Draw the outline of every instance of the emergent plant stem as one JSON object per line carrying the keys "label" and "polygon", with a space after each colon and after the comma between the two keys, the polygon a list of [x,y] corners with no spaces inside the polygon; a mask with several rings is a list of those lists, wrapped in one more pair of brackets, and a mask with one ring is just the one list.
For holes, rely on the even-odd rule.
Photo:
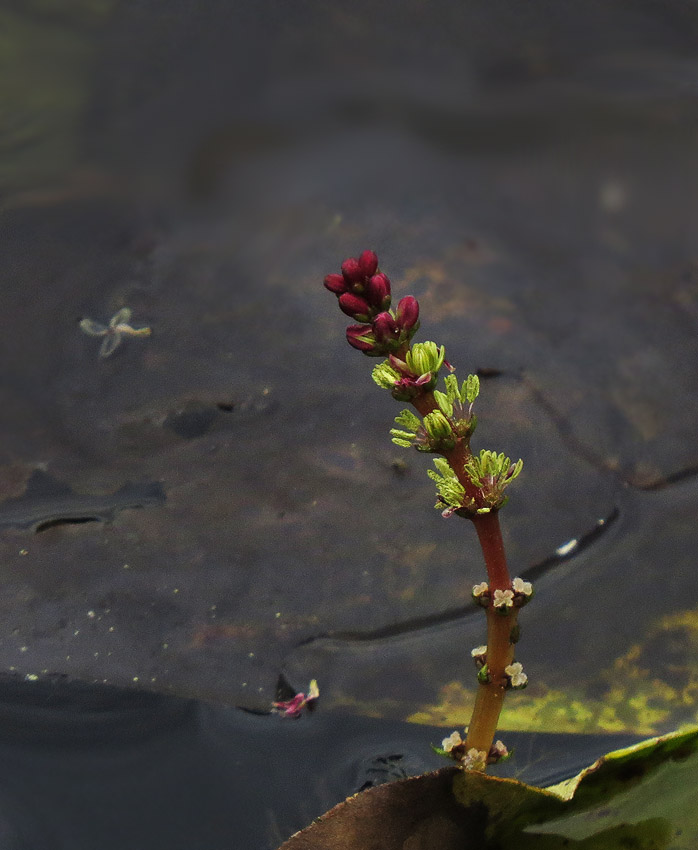
{"label": "emergent plant stem", "polygon": [[[506,691],[507,677],[504,671],[514,661],[514,643],[511,638],[517,623],[517,611],[513,608],[503,615],[491,606],[487,610],[487,660],[488,682],[479,686],[466,740],[466,748],[489,753],[493,744]],[[491,596],[498,589],[505,590],[511,588],[511,581],[507,567],[498,514],[492,512],[476,516],[473,520],[484,556]]]}
{"label": "emergent plant stem", "polygon": [[[506,614],[502,614],[490,605],[487,610],[487,654],[488,682],[479,684],[475,703],[466,739],[466,748],[489,753],[493,744],[505,695],[508,680],[504,670],[514,661],[514,643],[511,639],[517,624],[517,610],[512,608]],[[494,597],[494,590],[511,590],[511,583],[501,531],[498,511],[474,515],[472,519],[482,550],[487,572],[490,597]],[[466,441],[459,441],[453,450],[442,452],[469,495],[473,495],[476,489],[462,468],[470,455],[470,448]],[[414,405],[423,417],[438,407],[431,391],[414,400]]]}

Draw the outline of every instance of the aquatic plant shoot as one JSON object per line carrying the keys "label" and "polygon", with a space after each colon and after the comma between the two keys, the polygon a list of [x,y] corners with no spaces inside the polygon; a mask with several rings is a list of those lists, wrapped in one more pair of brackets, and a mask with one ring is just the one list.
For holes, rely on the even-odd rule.
{"label": "aquatic plant shoot", "polygon": [[487,621],[487,644],[472,649],[471,656],[477,671],[477,694],[472,716],[463,739],[457,730],[445,739],[437,751],[457,761],[464,769],[480,771],[508,756],[507,747],[495,737],[506,691],[524,688],[528,680],[521,663],[515,659],[515,646],[519,638],[518,610],[532,598],[533,589],[529,581],[510,577],[498,515],[508,500],[507,488],[522,473],[523,461],[512,461],[505,453],[484,449],[475,454],[470,444],[478,422],[473,410],[481,387],[477,374],[468,374],[462,381],[455,375],[455,367],[447,360],[444,346],[432,341],[412,342],[420,326],[420,307],[414,296],[406,296],[391,310],[391,282],[379,268],[377,255],[368,249],[358,257],[343,261],[340,273],[327,274],[323,285],[337,297],[340,310],[356,322],[345,330],[348,343],[366,356],[382,359],[371,372],[374,382],[397,400],[412,406],[401,411],[390,434],[395,445],[437,455],[427,473],[436,486],[436,507],[445,519],[457,515],[473,523],[484,558],[487,580],[473,586],[473,601],[484,609]]}

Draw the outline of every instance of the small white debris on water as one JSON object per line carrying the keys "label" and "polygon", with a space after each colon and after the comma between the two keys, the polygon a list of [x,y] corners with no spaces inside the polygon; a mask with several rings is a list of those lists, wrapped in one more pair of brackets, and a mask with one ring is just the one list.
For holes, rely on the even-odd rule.
{"label": "small white debris on water", "polygon": [[25,675],[25,680],[28,681],[38,681],[39,677],[37,674],[31,673],[29,673]]}
{"label": "small white debris on water", "polygon": [[96,615],[94,610],[89,610],[87,613],[87,617],[91,619],[93,619],[97,616]]}
{"label": "small white debris on water", "polygon": [[558,556],[564,556],[569,554],[576,549],[579,543],[578,538],[574,538],[558,547],[555,551]]}

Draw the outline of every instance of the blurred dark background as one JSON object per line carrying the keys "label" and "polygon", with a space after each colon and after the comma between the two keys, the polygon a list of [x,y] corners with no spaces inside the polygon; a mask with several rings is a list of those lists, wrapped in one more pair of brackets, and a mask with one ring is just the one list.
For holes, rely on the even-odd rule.
{"label": "blurred dark background", "polygon": [[[694,718],[698,645],[695,602],[698,340],[696,2],[603,2],[302,2],[6,0],[0,4],[1,127],[0,439],[0,665],[7,675],[30,682],[58,675],[268,710],[282,671],[299,690],[318,677],[324,707],[434,723],[464,722],[472,695],[468,650],[482,641],[483,623],[468,606],[471,585],[484,576],[470,526],[434,512],[427,458],[393,447],[387,432],[400,408],[369,379],[372,362],[346,346],[343,319],[321,279],[363,248],[375,249],[398,297],[414,293],[423,308],[421,338],[443,343],[460,376],[480,369],[483,381],[475,446],[497,449],[526,462],[503,518],[513,573],[537,578],[537,599],[525,613],[520,649],[532,686],[509,705],[505,726],[526,730],[648,733]],[[134,327],[151,326],[150,338],[127,338],[107,360],[77,325],[83,317],[104,323],[123,306],[132,309]]]}

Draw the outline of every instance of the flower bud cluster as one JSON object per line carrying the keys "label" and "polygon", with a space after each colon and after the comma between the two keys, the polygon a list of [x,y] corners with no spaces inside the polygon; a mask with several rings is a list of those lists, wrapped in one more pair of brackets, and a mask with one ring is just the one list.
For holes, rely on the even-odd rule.
{"label": "flower bud cluster", "polygon": [[440,368],[445,362],[445,348],[431,341],[416,343],[406,352],[404,360],[391,353],[388,359],[374,368],[372,375],[373,379],[380,387],[391,390],[393,397],[401,401],[411,401],[419,395],[431,390],[436,386]]}
{"label": "flower bud cluster", "polygon": [[446,393],[434,389],[434,397],[441,411],[451,424],[452,429],[457,437],[469,439],[476,427],[477,420],[472,411],[473,404],[479,393],[479,378],[475,375],[469,375],[459,388],[458,381],[455,375],[450,374],[445,377]]}
{"label": "flower bud cluster", "polygon": [[403,410],[399,416],[395,418],[395,422],[408,430],[396,429],[390,429],[392,440],[396,445],[404,447],[413,447],[420,451],[427,452],[442,452],[452,449],[456,444],[456,438],[449,420],[438,410],[433,411],[424,417],[423,423],[413,414],[408,410]]}
{"label": "flower bud cluster", "polygon": [[327,289],[337,296],[340,310],[361,324],[349,325],[346,334],[348,343],[369,356],[385,356],[409,343],[419,326],[419,304],[413,296],[407,296],[400,300],[396,310],[390,310],[391,300],[391,287],[389,277],[378,270],[378,258],[374,251],[366,250],[357,258],[349,258],[342,263],[341,274],[330,274],[325,277],[324,284]]}
{"label": "flower bud cluster", "polygon": [[465,489],[459,481],[456,474],[444,458],[435,458],[434,463],[438,471],[428,470],[427,475],[434,481],[437,491],[437,500],[435,507],[442,510],[442,516],[448,517],[462,508],[467,499]]}
{"label": "flower bud cluster", "polygon": [[[472,405],[479,391],[479,378],[471,374],[460,389],[455,375],[450,374],[445,377],[446,393],[433,389],[433,395],[439,407],[425,415],[422,422],[408,410],[403,410],[395,421],[403,429],[392,429],[390,433],[394,443],[403,447],[414,447],[420,451],[445,453],[454,448],[460,438],[469,438],[475,428],[476,420],[472,413]],[[435,343],[414,344],[402,362],[392,355],[389,360],[375,367],[373,378],[381,386],[389,389],[399,397],[408,396],[412,397],[417,388],[428,389],[434,384],[434,373],[444,364],[450,367],[444,359],[444,347],[437,348]],[[417,377],[415,373],[424,369],[428,370]],[[443,501],[437,505],[443,508]],[[467,411],[464,405],[468,402]]]}
{"label": "flower bud cluster", "polygon": [[484,505],[478,509],[478,514],[500,509],[506,504],[507,498],[504,494],[505,488],[519,476],[523,466],[523,461],[519,460],[512,464],[509,458],[502,453],[482,449],[478,455],[471,455],[466,462],[464,469],[470,480],[480,491],[480,500]]}

